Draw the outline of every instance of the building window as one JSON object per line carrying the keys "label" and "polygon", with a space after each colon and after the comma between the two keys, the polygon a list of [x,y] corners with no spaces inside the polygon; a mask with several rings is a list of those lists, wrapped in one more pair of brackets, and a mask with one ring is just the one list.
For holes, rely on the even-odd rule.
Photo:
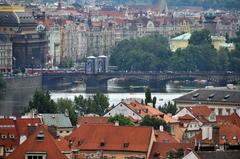
{"label": "building window", "polygon": [[1,135],[2,140],[3,139],[6,139],[7,137],[7,135]]}
{"label": "building window", "polygon": [[47,155],[47,153],[43,152],[38,152],[34,153],[26,153],[25,158],[26,159],[46,159]]}
{"label": "building window", "polygon": [[218,115],[222,115],[222,109],[220,107],[218,110]]}
{"label": "building window", "polygon": [[16,137],[13,135],[9,135],[10,139],[14,139]]}
{"label": "building window", "polygon": [[230,109],[226,109],[226,115],[230,115]]}

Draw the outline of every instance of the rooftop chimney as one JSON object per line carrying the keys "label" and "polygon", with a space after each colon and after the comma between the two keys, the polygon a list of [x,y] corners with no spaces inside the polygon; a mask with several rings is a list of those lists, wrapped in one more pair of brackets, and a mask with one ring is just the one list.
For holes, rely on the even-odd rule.
{"label": "rooftop chimney", "polygon": [[115,126],[119,126],[119,121],[115,121],[114,124]]}
{"label": "rooftop chimney", "polygon": [[213,127],[213,139],[214,145],[219,145],[219,126],[217,125]]}
{"label": "rooftop chimney", "polygon": [[159,128],[160,132],[163,132],[164,130],[164,129],[163,125],[160,125]]}

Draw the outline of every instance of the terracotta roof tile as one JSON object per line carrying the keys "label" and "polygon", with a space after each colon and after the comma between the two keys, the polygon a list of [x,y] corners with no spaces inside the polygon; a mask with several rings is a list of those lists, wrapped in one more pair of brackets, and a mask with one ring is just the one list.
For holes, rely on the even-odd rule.
{"label": "terracotta roof tile", "polygon": [[155,159],[153,158],[157,156],[155,155],[159,155],[157,157],[165,158],[167,157],[167,153],[172,150],[183,149],[185,150],[189,148],[193,149],[194,147],[194,145],[193,144],[185,143],[161,143],[155,142],[153,145],[150,155],[149,159]]}
{"label": "terracotta roof tile", "polygon": [[55,140],[57,146],[61,152],[66,152],[70,151],[69,142],[65,139],[63,137],[59,137],[59,138]]}
{"label": "terracotta roof tile", "polygon": [[222,122],[220,123],[224,122],[228,122],[226,121],[230,122],[235,125],[239,127],[240,127],[240,118],[238,114],[236,113],[231,114],[230,116],[226,116],[218,115],[216,118],[217,122]]}
{"label": "terracotta roof tile", "polygon": [[[47,158],[54,159],[67,159],[67,157],[61,153],[61,152],[57,146],[53,137],[48,132],[45,127],[41,125],[42,126],[39,126],[35,132],[31,135],[29,137],[25,142],[18,147],[17,147],[15,151],[8,156],[7,159],[25,159],[25,155],[26,153],[45,152],[47,153]],[[41,131],[44,135],[44,138],[41,140],[37,140],[37,136]]]}
{"label": "terracotta roof tile", "polygon": [[[78,148],[82,150],[104,150],[125,151],[130,151],[147,152],[150,143],[150,139],[153,132],[152,128],[150,127],[143,127],[125,126],[103,125],[84,125],[78,128],[70,135],[69,140],[73,142],[73,147]],[[124,143],[128,144],[127,147],[124,147]]]}
{"label": "terracotta roof tile", "polygon": [[174,136],[167,132],[166,131],[154,130],[156,139],[156,142],[163,143],[179,143],[174,137]]}
{"label": "terracotta roof tile", "polygon": [[[6,147],[14,147],[18,145],[19,145],[19,135],[18,135],[16,127],[13,119],[9,119],[3,118],[4,119],[0,119],[0,139],[1,145],[2,145]],[[4,140],[2,137],[2,135],[7,137]],[[13,138],[11,140],[10,135],[12,135],[15,137]]]}
{"label": "terracotta roof tile", "polygon": [[14,122],[16,122],[17,132],[18,130],[19,135],[27,135],[28,126],[36,126],[43,123],[41,122],[40,118],[19,118]]}
{"label": "terracotta roof tile", "polygon": [[78,125],[91,124],[109,124],[108,119],[108,117],[95,117],[85,116],[83,117],[79,117],[78,120]]}
{"label": "terracotta roof tile", "polygon": [[207,107],[209,106],[193,106],[189,108],[188,108],[192,113],[194,116],[198,116],[209,117],[212,112],[210,108]]}

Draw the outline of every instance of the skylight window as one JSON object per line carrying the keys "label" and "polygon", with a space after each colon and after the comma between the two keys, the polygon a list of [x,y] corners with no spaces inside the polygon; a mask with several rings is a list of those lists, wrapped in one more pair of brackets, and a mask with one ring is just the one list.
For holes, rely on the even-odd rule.
{"label": "skylight window", "polygon": [[200,94],[199,93],[195,93],[192,98],[192,99],[196,99]]}
{"label": "skylight window", "polygon": [[226,100],[230,98],[230,95],[228,94],[224,96],[224,100]]}
{"label": "skylight window", "polygon": [[213,93],[208,96],[208,100],[212,100],[214,98],[215,94]]}

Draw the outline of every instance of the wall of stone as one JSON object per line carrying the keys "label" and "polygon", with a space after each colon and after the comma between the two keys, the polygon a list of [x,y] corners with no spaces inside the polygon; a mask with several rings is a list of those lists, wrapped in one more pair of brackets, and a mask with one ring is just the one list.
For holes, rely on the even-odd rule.
{"label": "wall of stone", "polygon": [[20,116],[24,109],[24,107],[28,106],[28,104],[34,93],[36,89],[42,89],[42,76],[34,76],[32,77],[18,77],[7,79],[6,80],[7,84],[7,88],[6,91],[3,96],[0,100],[0,116],[5,115],[9,116],[13,115],[16,116]]}

